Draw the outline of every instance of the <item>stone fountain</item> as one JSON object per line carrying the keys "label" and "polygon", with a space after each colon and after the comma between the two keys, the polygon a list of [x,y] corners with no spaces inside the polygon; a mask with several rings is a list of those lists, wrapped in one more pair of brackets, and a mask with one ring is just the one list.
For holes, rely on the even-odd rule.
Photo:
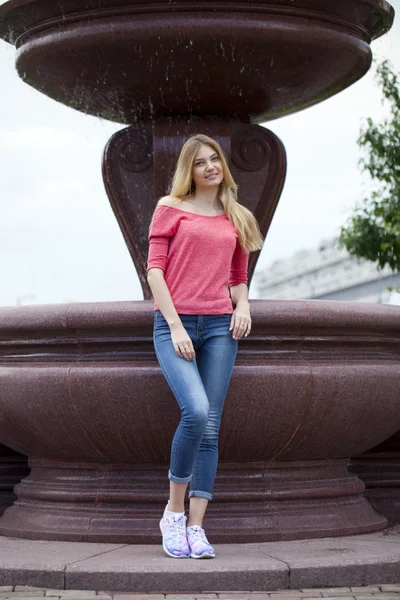
{"label": "stone fountain", "polygon": [[[239,200],[253,211],[266,236],[284,185],[287,160],[282,142],[259,123],[309,107],[348,87],[367,72],[371,63],[370,41],[389,30],[395,12],[385,0],[166,1],[88,0],[9,0],[0,7],[0,36],[17,47],[16,65],[20,78],[43,93],[77,110],[128,125],[112,137],[104,151],[103,178],[110,201],[143,286],[144,301],[0,308],[0,443],[29,456],[30,474],[14,488],[18,498],[0,520],[0,534],[35,539],[98,541],[125,543],[159,543],[158,519],[168,496],[168,466],[170,445],[179,417],[178,407],[159,369],[152,342],[152,300],[146,277],[149,223],[157,198],[167,193],[178,154],[186,138],[199,131],[220,141],[239,189]],[[363,497],[364,483],[346,468],[350,458],[383,442],[400,428],[397,393],[400,386],[400,325],[395,307],[340,302],[251,300],[252,335],[241,341],[221,424],[219,469],[205,524],[214,542],[247,542],[343,535],[383,529],[388,522]],[[254,252],[249,260],[249,284],[260,253]]]}

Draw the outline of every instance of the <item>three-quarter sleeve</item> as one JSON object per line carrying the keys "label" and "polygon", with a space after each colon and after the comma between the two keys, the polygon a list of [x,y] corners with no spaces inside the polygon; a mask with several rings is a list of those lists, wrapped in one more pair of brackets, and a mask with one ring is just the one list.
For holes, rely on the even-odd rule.
{"label": "three-quarter sleeve", "polygon": [[165,210],[167,208],[162,205],[155,208],[150,226],[148,238],[149,242],[149,248],[147,264],[147,271],[152,268],[161,268],[164,272],[166,268],[170,238],[175,234],[177,221],[175,211]]}
{"label": "three-quarter sleeve", "polygon": [[243,283],[247,284],[248,280],[248,267],[249,253],[246,253],[241,246],[238,238],[236,243],[236,247],[232,259],[230,271],[229,286],[230,287]]}

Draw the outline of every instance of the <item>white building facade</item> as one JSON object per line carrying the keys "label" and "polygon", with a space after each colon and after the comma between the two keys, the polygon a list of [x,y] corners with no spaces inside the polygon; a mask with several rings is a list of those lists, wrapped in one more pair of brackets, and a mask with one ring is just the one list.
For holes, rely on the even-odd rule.
{"label": "white building facade", "polygon": [[388,303],[390,293],[387,287],[400,288],[400,273],[394,273],[387,267],[380,271],[372,262],[358,259],[349,255],[346,249],[338,249],[338,238],[333,238],[321,242],[318,248],[310,250],[301,250],[288,258],[276,261],[262,272],[255,273],[254,282],[259,298],[280,299],[318,299],[352,301],[379,303]]}

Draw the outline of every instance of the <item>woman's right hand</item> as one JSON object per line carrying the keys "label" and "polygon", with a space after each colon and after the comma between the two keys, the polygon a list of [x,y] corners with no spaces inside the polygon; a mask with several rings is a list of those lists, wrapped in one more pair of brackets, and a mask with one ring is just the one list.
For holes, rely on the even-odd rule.
{"label": "woman's right hand", "polygon": [[193,346],[192,341],[186,330],[182,324],[178,324],[170,327],[171,335],[171,339],[174,346],[175,351],[178,356],[184,358],[189,361],[195,359],[195,352]]}

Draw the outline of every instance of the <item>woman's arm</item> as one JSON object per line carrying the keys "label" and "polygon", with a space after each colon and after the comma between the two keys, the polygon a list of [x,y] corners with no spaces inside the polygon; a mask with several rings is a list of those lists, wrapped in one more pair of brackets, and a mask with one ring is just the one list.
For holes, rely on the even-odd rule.
{"label": "woman's arm", "polygon": [[250,304],[248,298],[248,266],[249,254],[242,249],[238,238],[230,269],[229,287],[232,301],[235,307],[231,320],[230,328],[234,339],[240,339],[243,335],[247,337],[251,330]]}
{"label": "woman's arm", "polygon": [[236,306],[232,315],[230,326],[234,339],[240,339],[242,336],[247,337],[251,330],[250,304],[248,298],[248,288],[246,283],[240,283],[231,287],[230,286],[231,299]]}
{"label": "woman's arm", "polygon": [[170,327],[183,324],[182,323],[173,303],[169,289],[165,281],[164,272],[167,266],[167,261],[170,239],[175,234],[176,228],[176,211],[170,213],[164,209],[159,207],[164,205],[171,206],[170,197],[163,197],[158,202],[155,212],[153,213],[151,225],[149,231],[149,248],[147,264],[147,279],[156,303]]}
{"label": "woman's arm", "polygon": [[248,288],[246,283],[240,283],[240,284],[230,287],[230,291],[232,302],[236,305],[234,306],[241,305],[249,305],[248,294]]}
{"label": "woman's arm", "polygon": [[183,325],[173,303],[169,289],[164,278],[164,271],[160,268],[152,268],[148,270],[147,279],[157,306],[158,306],[171,329],[172,328],[177,325]]}
{"label": "woman's arm", "polygon": [[164,273],[162,269],[153,267],[148,270],[147,280],[151,289],[156,303],[168,324],[171,332],[171,338],[176,354],[186,360],[190,361],[195,358],[195,353],[192,341],[189,335],[184,327],[172,301],[170,292],[164,278]]}

